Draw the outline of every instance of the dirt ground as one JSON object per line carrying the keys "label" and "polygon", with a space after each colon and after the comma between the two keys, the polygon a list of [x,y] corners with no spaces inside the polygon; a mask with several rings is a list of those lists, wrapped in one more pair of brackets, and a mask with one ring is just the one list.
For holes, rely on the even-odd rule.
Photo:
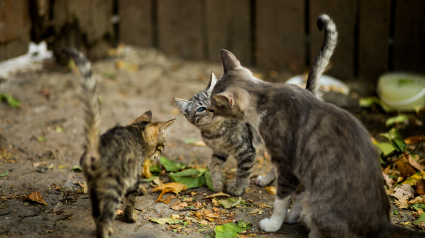
{"label": "dirt ground", "polygon": [[[5,237],[93,237],[95,229],[88,195],[83,193],[80,185],[83,181],[82,173],[72,171],[72,167],[78,165],[82,150],[83,127],[82,105],[79,99],[79,77],[65,69],[50,63],[41,64],[0,79],[0,93],[8,93],[19,99],[21,103],[20,108],[13,108],[5,103],[0,103],[0,144],[10,156],[1,155],[0,174],[9,171],[8,175],[0,178],[0,236]],[[102,132],[118,124],[124,125],[148,110],[152,110],[154,120],[166,120],[177,118],[176,123],[171,126],[164,157],[197,167],[205,167],[212,151],[205,147],[195,146],[184,143],[185,139],[194,138],[201,139],[199,131],[187,121],[172,104],[172,97],[178,97],[188,99],[208,85],[208,75],[212,70],[219,76],[222,71],[220,64],[186,61],[176,58],[170,58],[155,50],[126,47],[123,51],[114,57],[94,63],[93,70],[98,82],[98,87],[102,105]],[[212,233],[214,226],[220,224],[220,218],[201,224],[195,222],[182,228],[154,223],[148,219],[168,217],[173,214],[182,217],[193,215],[193,210],[177,211],[171,210],[170,206],[177,200],[195,199],[204,208],[211,210],[213,206],[210,199],[202,199],[206,196],[213,194],[206,186],[180,193],[170,204],[154,202],[160,193],[148,191],[151,187],[149,183],[144,183],[149,194],[137,198],[138,223],[128,224],[118,219],[113,222],[114,237],[204,237]],[[308,232],[304,224],[286,225],[277,233],[261,234],[258,223],[262,218],[270,216],[272,208],[264,205],[273,206],[274,195],[269,194],[265,189],[254,185],[253,181],[256,176],[264,174],[271,168],[270,161],[264,157],[264,149],[259,148],[251,185],[243,196],[244,204],[224,211],[222,218],[237,221],[241,219],[252,224],[250,235],[258,237],[307,237]],[[384,124],[387,115],[356,108],[357,115],[374,134],[388,131]],[[229,159],[224,168],[227,183],[231,183],[236,168],[234,159]],[[44,205],[33,202],[23,201],[23,197],[37,190],[48,205]],[[392,217],[398,223],[413,218],[407,209]],[[286,72],[279,72],[278,77],[287,77]],[[413,128],[409,135],[416,134],[417,129]],[[161,178],[167,181],[167,175]]]}

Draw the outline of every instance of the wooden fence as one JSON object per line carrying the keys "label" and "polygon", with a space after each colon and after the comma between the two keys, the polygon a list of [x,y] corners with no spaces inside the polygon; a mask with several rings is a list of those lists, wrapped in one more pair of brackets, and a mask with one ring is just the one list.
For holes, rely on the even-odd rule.
{"label": "wooden fence", "polygon": [[243,65],[254,66],[268,70],[288,70],[295,74],[301,73],[313,60],[320,48],[323,41],[323,32],[319,32],[316,25],[318,14],[327,13],[335,21],[339,34],[339,42],[333,58],[333,67],[328,73],[343,80],[356,79],[373,88],[379,75],[386,71],[401,70],[420,72],[425,73],[425,0],[420,0],[119,0],[120,28],[120,38],[123,42],[145,47],[155,47],[168,54],[180,56],[187,59],[219,61],[219,50],[223,48],[233,51]]}

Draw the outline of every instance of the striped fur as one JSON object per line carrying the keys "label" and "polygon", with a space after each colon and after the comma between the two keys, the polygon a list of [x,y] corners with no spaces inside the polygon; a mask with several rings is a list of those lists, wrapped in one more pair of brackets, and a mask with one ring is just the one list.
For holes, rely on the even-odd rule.
{"label": "striped fur", "polygon": [[[385,191],[378,155],[367,131],[357,119],[347,111],[317,99],[311,92],[294,85],[269,83],[264,81],[256,81],[249,70],[239,65],[235,56],[230,51],[222,50],[220,54],[225,72],[217,82],[210,96],[211,100],[208,110],[218,117],[234,118],[254,124],[253,117],[258,125],[258,129],[277,172],[277,189],[274,210],[271,217],[261,220],[259,225],[262,230],[270,232],[279,230],[284,222],[296,222],[302,216],[309,229],[309,237],[348,238],[368,238],[373,237],[414,238],[425,237],[424,233],[417,232],[391,224],[389,215],[390,207],[388,196]],[[291,213],[287,213],[291,197],[295,199]]]}
{"label": "striped fur", "polygon": [[137,118],[128,126],[118,126],[110,129],[101,136],[99,132],[100,118],[100,106],[97,97],[95,80],[92,76],[90,64],[86,59],[83,54],[73,49],[67,49],[62,52],[71,56],[81,72],[82,100],[85,106],[85,152],[82,156],[80,161],[87,184],[92,206],[92,212],[96,225],[96,237],[108,237],[112,232],[111,225],[122,199],[124,199],[122,221],[130,223],[134,223],[137,219],[134,209],[137,195],[141,192],[139,178],[142,172],[142,164],[146,158],[158,157],[164,148],[166,129],[173,123],[175,119],[165,122],[151,122],[152,114],[150,110]]}
{"label": "striped fur", "polygon": [[316,57],[310,70],[308,75],[306,89],[312,92],[317,98],[321,99],[322,96],[318,86],[318,82],[328,64],[337,44],[338,37],[338,33],[336,29],[336,26],[327,14],[323,14],[319,16],[317,23],[318,28],[321,30],[324,28],[325,33],[325,37],[324,42],[320,51]]}
{"label": "striped fur", "polygon": [[212,72],[210,81],[206,89],[196,94],[189,100],[174,98],[175,104],[187,119],[191,123],[200,129],[202,138],[206,145],[213,150],[212,156],[209,163],[209,167],[211,172],[214,190],[218,192],[223,190],[223,176],[221,167],[230,155],[234,156],[237,161],[236,183],[228,188],[227,192],[233,195],[238,196],[242,194],[249,184],[249,180],[256,154],[255,147],[261,141],[257,133],[251,124],[238,122],[237,120],[224,118],[220,117],[216,117],[205,109],[210,105],[210,94],[217,81],[215,76]]}

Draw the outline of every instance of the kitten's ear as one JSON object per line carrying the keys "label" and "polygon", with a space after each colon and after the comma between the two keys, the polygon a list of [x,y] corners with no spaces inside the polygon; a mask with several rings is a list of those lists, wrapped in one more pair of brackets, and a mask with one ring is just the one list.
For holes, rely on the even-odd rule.
{"label": "kitten's ear", "polygon": [[162,134],[165,138],[166,134],[166,129],[170,126],[175,122],[175,119],[171,119],[173,120],[170,120],[166,122],[160,122],[159,125],[159,132],[162,133]]}
{"label": "kitten's ear", "polygon": [[217,103],[219,105],[227,107],[233,108],[235,102],[233,93],[228,91],[227,91],[220,93],[213,96]]}
{"label": "kitten's ear", "polygon": [[174,105],[184,114],[185,114],[186,108],[187,108],[189,104],[189,100],[186,100],[178,98],[173,98]]}
{"label": "kitten's ear", "polygon": [[152,120],[152,112],[150,111],[148,111],[146,112],[131,122],[130,124],[132,124],[143,121],[150,123]]}
{"label": "kitten's ear", "polygon": [[220,52],[221,62],[222,60],[223,69],[225,73],[234,69],[241,66],[240,62],[237,59],[234,54],[233,54],[229,51],[222,49]]}
{"label": "kitten's ear", "polygon": [[214,73],[212,72],[211,71],[210,79],[209,83],[206,89],[208,93],[211,93],[214,87],[217,82],[217,79]]}

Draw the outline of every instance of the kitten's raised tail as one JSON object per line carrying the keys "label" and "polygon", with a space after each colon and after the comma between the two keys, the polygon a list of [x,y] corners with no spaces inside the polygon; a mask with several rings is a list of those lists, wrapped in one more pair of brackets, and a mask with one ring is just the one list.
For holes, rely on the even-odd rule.
{"label": "kitten's raised tail", "polygon": [[321,94],[318,85],[318,80],[322,75],[325,69],[328,64],[336,46],[337,45],[338,33],[336,29],[336,26],[327,14],[323,14],[318,17],[317,25],[319,30],[325,29],[325,39],[320,51],[316,57],[311,68],[310,69],[307,81],[306,89],[312,92],[317,98],[321,99]]}
{"label": "kitten's raised tail", "polygon": [[91,63],[86,58],[84,54],[75,49],[65,48],[62,52],[71,56],[78,67],[80,71],[81,77],[80,81],[82,89],[82,93],[81,98],[84,105],[85,119],[84,133],[85,137],[85,142],[84,146],[86,150],[85,154],[81,162],[84,171],[85,170],[89,173],[95,170],[100,157],[99,153],[100,139],[100,105],[97,93],[96,85],[96,81],[94,77],[92,77]]}

